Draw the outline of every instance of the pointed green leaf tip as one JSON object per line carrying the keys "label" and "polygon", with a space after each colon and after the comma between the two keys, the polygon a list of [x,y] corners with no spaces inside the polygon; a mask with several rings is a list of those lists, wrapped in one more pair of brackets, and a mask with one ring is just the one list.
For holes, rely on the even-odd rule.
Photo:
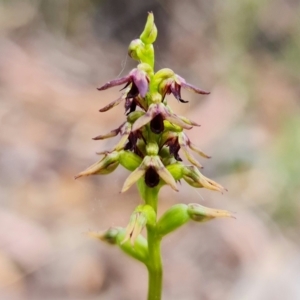
{"label": "pointed green leaf tip", "polygon": [[156,26],[154,22],[154,16],[152,12],[149,12],[146,24],[144,30],[140,36],[141,41],[146,44],[151,44],[155,42],[157,35],[157,30]]}

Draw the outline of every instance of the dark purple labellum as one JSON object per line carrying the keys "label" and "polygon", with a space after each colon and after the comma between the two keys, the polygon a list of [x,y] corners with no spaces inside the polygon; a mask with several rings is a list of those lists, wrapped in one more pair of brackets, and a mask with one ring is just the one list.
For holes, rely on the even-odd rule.
{"label": "dark purple labellum", "polygon": [[151,167],[146,171],[145,176],[145,182],[147,186],[152,188],[158,185],[160,179],[158,174],[156,172],[154,168]]}
{"label": "dark purple labellum", "polygon": [[180,146],[178,142],[178,138],[174,139],[172,139],[167,142],[166,145],[170,146],[169,147],[170,154],[174,156],[174,158],[178,161],[182,161],[182,160],[179,155]]}
{"label": "dark purple labellum", "polygon": [[138,96],[139,92],[138,88],[134,82],[132,82],[132,84],[131,88],[126,97],[127,98],[134,98]]}
{"label": "dark purple labellum", "polygon": [[164,127],[163,118],[161,114],[159,114],[153,118],[150,123],[150,125],[151,131],[157,134],[159,134],[163,132],[164,131]]}
{"label": "dark purple labellum", "polygon": [[132,99],[126,98],[125,103],[125,111],[126,115],[128,115],[132,112],[136,110],[136,107],[137,105],[134,99]]}

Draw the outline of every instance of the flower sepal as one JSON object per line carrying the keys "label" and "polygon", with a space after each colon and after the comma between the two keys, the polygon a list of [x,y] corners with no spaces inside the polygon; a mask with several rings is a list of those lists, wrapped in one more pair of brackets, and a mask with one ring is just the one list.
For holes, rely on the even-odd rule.
{"label": "flower sepal", "polygon": [[220,218],[224,217],[235,218],[229,211],[216,209],[208,208],[199,204],[195,203],[190,203],[192,204],[188,204],[188,207],[187,212],[192,220],[198,222],[203,222],[208,221],[215,218]]}
{"label": "flower sepal", "polygon": [[118,167],[119,163],[119,152],[115,151],[114,151],[110,153],[105,153],[103,158],[82,172],[75,176],[75,179],[85,176],[96,175],[104,175],[108,174],[112,172]]}
{"label": "flower sepal", "polygon": [[202,174],[200,172],[195,166],[185,166],[183,169],[183,179],[190,185],[196,188],[204,188],[212,190],[221,192],[222,193],[228,190],[216,182],[206,177]]}
{"label": "flower sepal", "polygon": [[123,242],[122,240],[122,244],[128,241],[130,241],[130,242],[133,248],[135,244],[135,241],[137,238],[141,233],[143,229],[146,225],[152,228],[155,226],[156,218],[156,214],[153,208],[149,205],[139,205],[134,211],[131,216],[130,219],[128,226],[127,225],[125,236]]}

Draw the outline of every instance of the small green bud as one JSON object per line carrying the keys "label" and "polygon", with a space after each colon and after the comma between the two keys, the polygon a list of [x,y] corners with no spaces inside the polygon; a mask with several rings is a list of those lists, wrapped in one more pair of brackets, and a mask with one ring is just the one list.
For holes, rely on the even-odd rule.
{"label": "small green bud", "polygon": [[183,177],[184,169],[185,166],[180,162],[178,162],[167,166],[166,168],[171,174],[175,180],[179,180]]}
{"label": "small green bud", "polygon": [[147,155],[152,156],[153,156],[157,155],[159,151],[159,147],[158,147],[157,143],[150,142],[146,145],[146,149]]}
{"label": "small green bud", "polygon": [[182,127],[181,127],[177,125],[173,124],[166,120],[164,120],[164,124],[165,132],[170,132],[168,131],[175,132],[181,132],[183,131]]}
{"label": "small green bud", "polygon": [[149,64],[147,63],[141,63],[137,66],[137,70],[138,69],[147,73],[147,75],[152,76],[153,74],[153,70]]}
{"label": "small green bud", "polygon": [[94,175],[104,175],[108,174],[112,172],[118,167],[119,163],[119,153],[116,151],[114,151],[110,153],[106,153],[102,159],[91,166],[76,176],[75,175],[75,179],[85,176]]}
{"label": "small green bud", "polygon": [[140,54],[142,50],[143,50],[145,46],[143,42],[139,39],[134,39],[130,44],[128,48],[128,55],[132,58],[138,61],[140,61]]}
{"label": "small green bud", "polygon": [[160,236],[163,236],[175,230],[189,221],[190,217],[187,211],[189,207],[185,204],[178,204],[173,206],[162,215],[157,224],[157,231]]}
{"label": "small green bud", "polygon": [[134,171],[142,162],[142,159],[136,154],[130,151],[125,151],[123,150],[119,152],[119,163],[125,168],[130,171]]}
{"label": "small green bud", "polygon": [[132,124],[138,119],[145,114],[144,112],[140,111],[136,111],[129,113],[129,115],[127,117],[128,122],[130,122]]}
{"label": "small green bud", "polygon": [[144,30],[140,36],[141,41],[146,44],[151,44],[155,42],[157,35],[157,30],[156,26],[154,22],[154,16],[152,12],[151,11],[148,15],[147,21],[145,26]]}
{"label": "small green bud", "polygon": [[229,217],[234,218],[234,216],[228,211],[224,210],[220,210],[208,208],[201,205],[200,204],[192,203],[193,204],[188,204],[188,209],[187,211],[191,219],[198,222],[204,222],[215,218],[222,217]]}
{"label": "small green bud", "polygon": [[157,92],[153,91],[151,94],[151,98],[149,99],[151,99],[151,103],[161,103],[163,99],[161,94]]}
{"label": "small green bud", "polygon": [[118,227],[111,227],[106,231],[102,233],[94,232],[89,232],[88,235],[93,238],[95,238],[113,245],[117,243],[117,237],[122,228]]}
{"label": "small green bud", "polygon": [[156,72],[153,79],[156,84],[160,84],[163,80],[169,79],[174,77],[175,74],[173,70],[169,68],[163,68]]}

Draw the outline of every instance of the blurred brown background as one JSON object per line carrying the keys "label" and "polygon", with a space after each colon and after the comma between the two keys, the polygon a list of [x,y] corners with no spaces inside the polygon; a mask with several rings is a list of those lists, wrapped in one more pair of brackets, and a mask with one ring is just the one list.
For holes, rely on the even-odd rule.
{"label": "blurred brown background", "polygon": [[10,300],[145,299],[147,280],[147,270],[117,249],[90,239],[86,234],[89,230],[101,231],[111,226],[126,226],[132,210],[141,202],[134,187],[123,196],[119,192],[128,172],[120,168],[109,176],[86,178],[74,181],[73,176],[97,160],[95,152],[113,147],[117,139],[95,142],[90,139],[117,127],[124,119],[122,106],[102,115],[99,109],[118,97],[118,88],[99,93],[96,87],[131,70],[136,64],[127,57],[127,44],[141,33],[149,10],[154,12],[159,33],[156,45],[156,68],[169,67],[193,84],[211,91],[207,97],[183,92],[188,104],[181,104],[170,97],[174,110],[202,124],[188,133],[192,140],[214,157],[210,160],[201,160],[205,174],[227,187],[229,192],[223,195],[203,190],[194,190],[183,182],[179,194],[164,187],[158,212],[163,213],[172,204],[197,202],[210,207],[227,209],[236,212],[237,220],[218,220],[203,224],[189,224],[166,238],[163,243],[165,300],[255,300],[300,299],[300,159],[300,84],[299,80],[300,58],[300,2],[296,0],[190,0],[186,1],[32,0],[1,0],[0,5],[0,142],[0,300]]}

